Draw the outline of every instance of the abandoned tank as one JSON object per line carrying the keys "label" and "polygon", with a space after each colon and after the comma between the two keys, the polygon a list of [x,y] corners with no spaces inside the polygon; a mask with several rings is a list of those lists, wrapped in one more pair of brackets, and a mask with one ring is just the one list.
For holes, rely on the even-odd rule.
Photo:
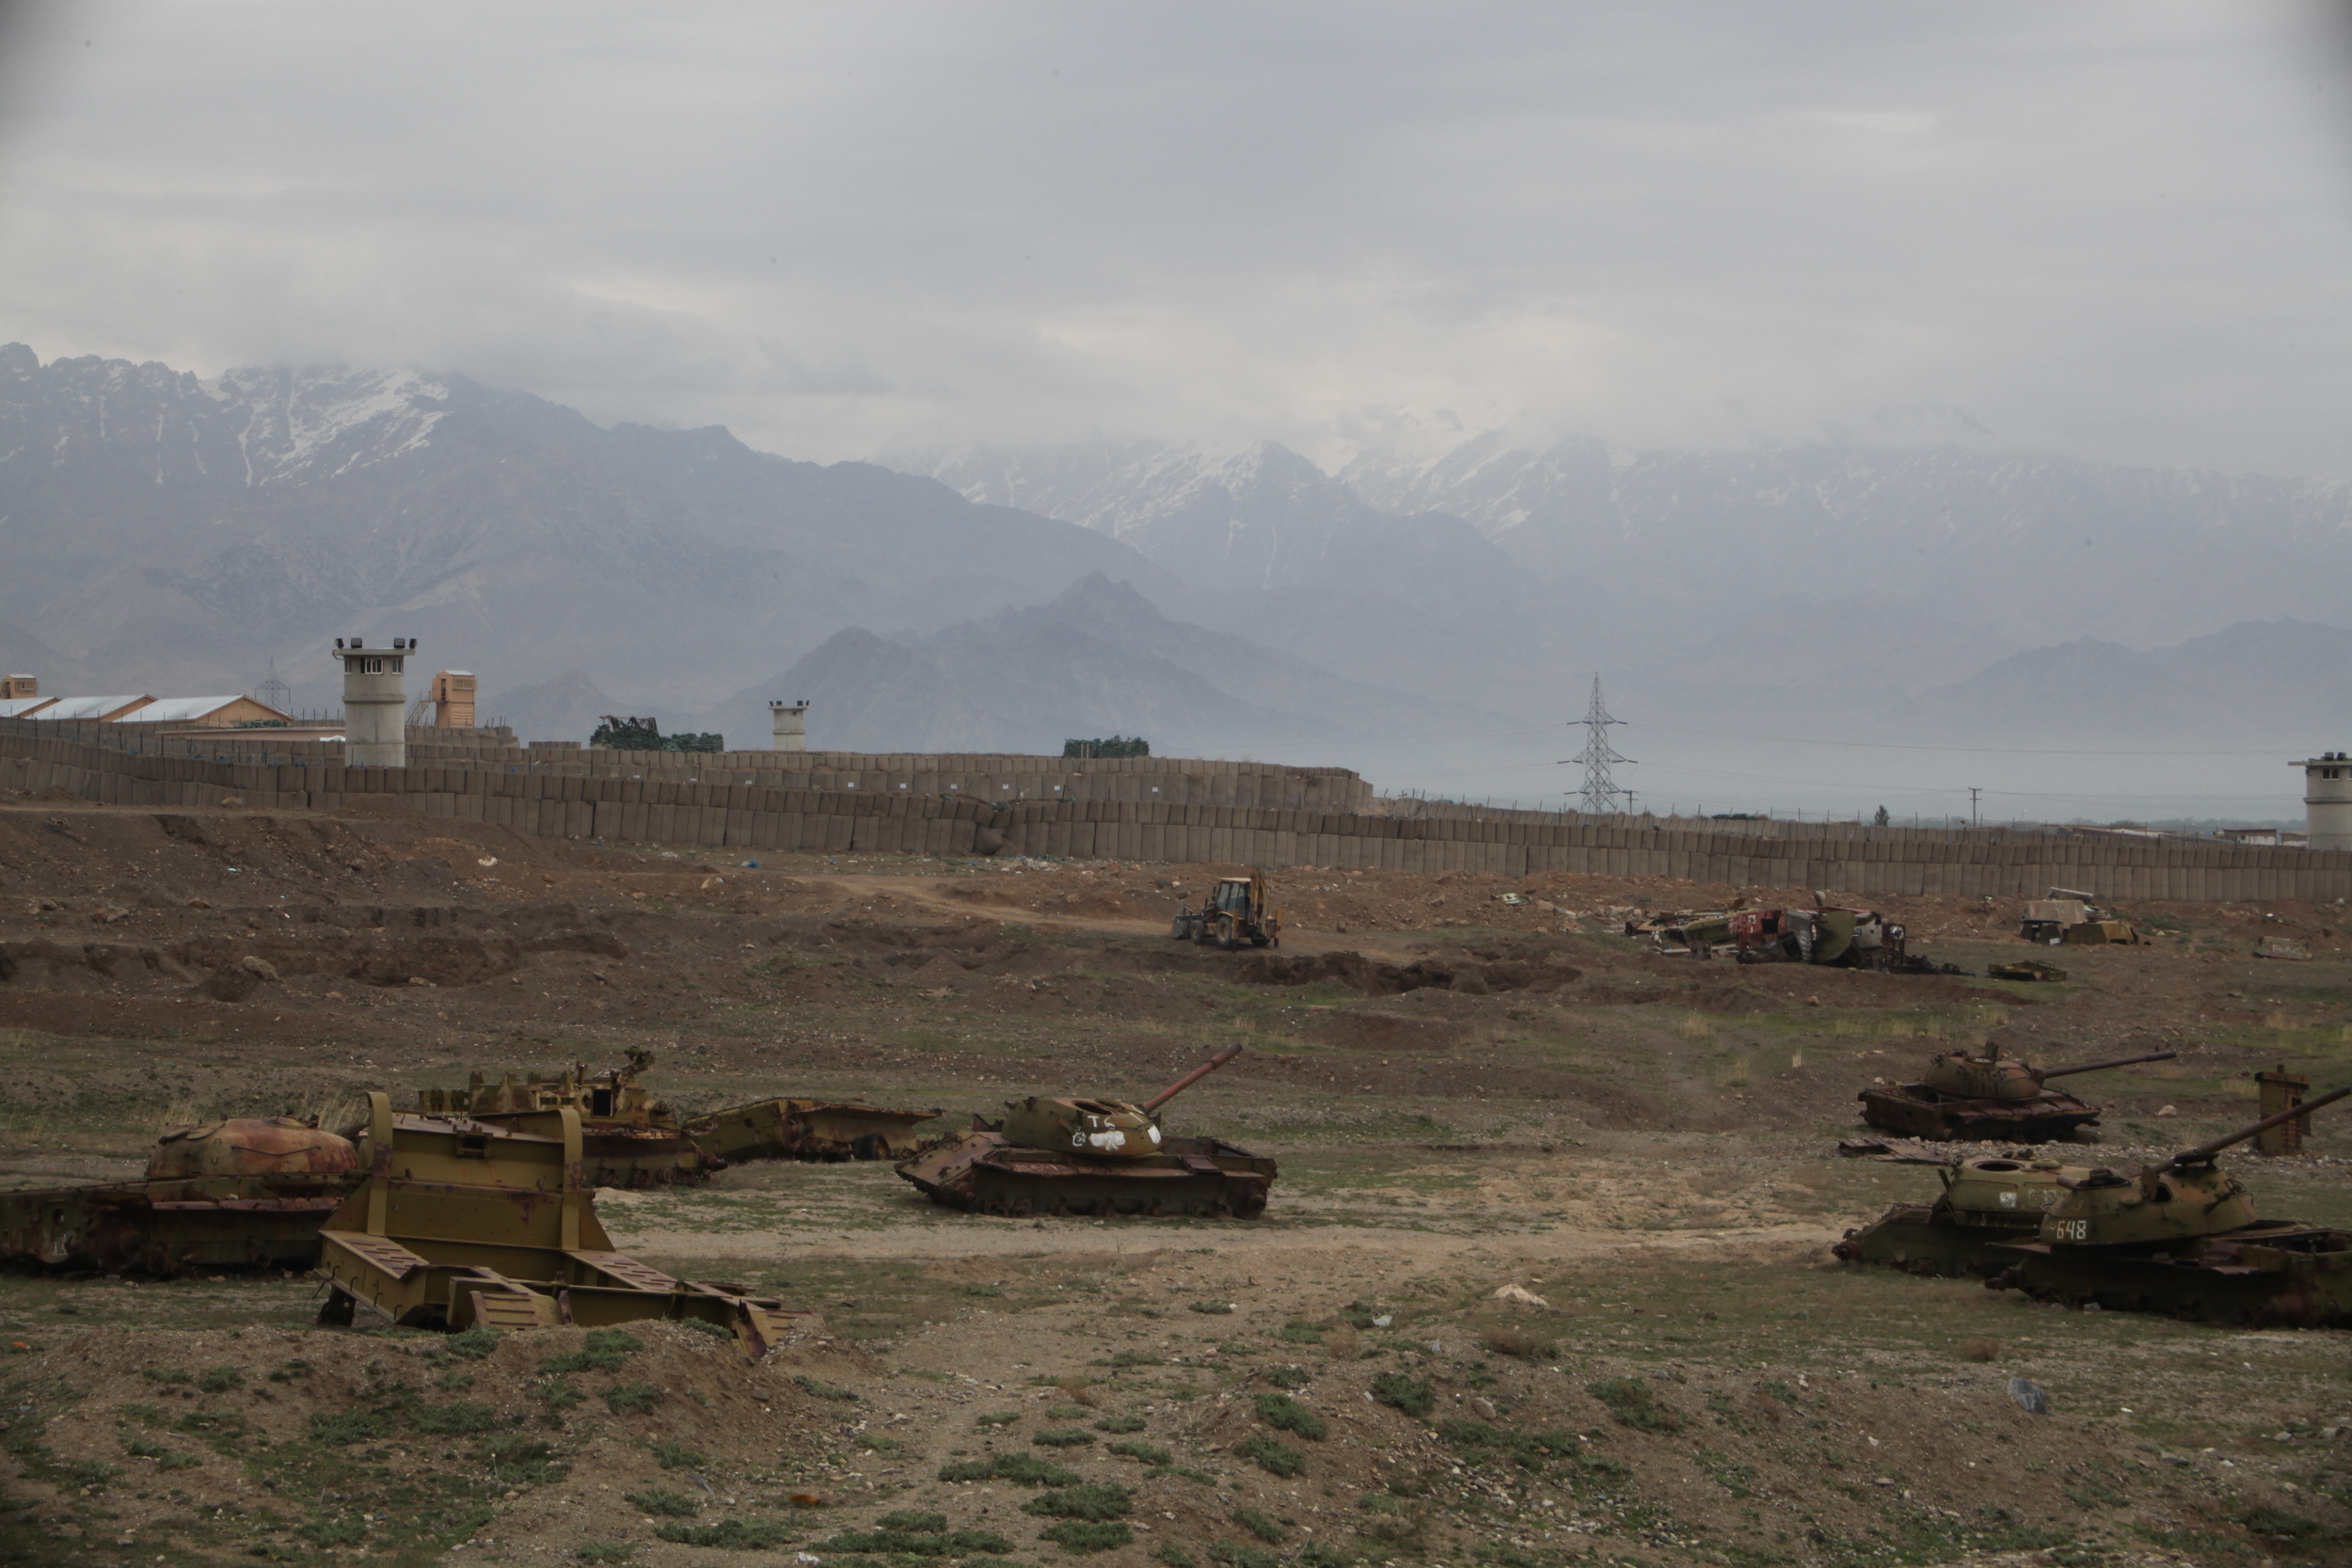
{"label": "abandoned tank", "polygon": [[2327,1226],[2258,1218],[2249,1192],[2217,1164],[2221,1151],[2352,1094],[2346,1086],[2141,1169],[2134,1178],[2098,1167],[2064,1183],[2064,1196],[2044,1212],[2035,1235],[2001,1247],[2015,1261],[1987,1280],[1987,1286],[2072,1307],[2155,1312],[2218,1323],[2260,1325],[2334,1326],[2352,1324],[2352,1235]]}
{"label": "abandoned tank", "polygon": [[2089,1168],[2062,1166],[2058,1161],[1985,1157],[1937,1167],[1944,1190],[1931,1204],[1896,1203],[1869,1226],[1850,1231],[1831,1250],[1842,1261],[1896,1268],[1927,1276],[1989,1276],[2010,1265],[2015,1254],[1998,1248],[2001,1243],[2031,1240],[2038,1232],[2043,1214],[2067,1195],[2066,1181],[2089,1176]]}
{"label": "abandoned tank", "polygon": [[0,1194],[0,1256],[54,1268],[167,1275],[237,1269],[308,1269],[319,1259],[319,1228],[362,1178],[354,1143],[318,1127],[314,1119],[229,1118],[173,1129],[162,1134],[142,1180]]}
{"label": "abandoned tank", "polygon": [[726,1163],[701,1148],[672,1108],[637,1082],[655,1058],[649,1051],[630,1049],[627,1066],[591,1076],[581,1065],[554,1076],[505,1074],[495,1083],[476,1070],[464,1089],[420,1090],[416,1113],[430,1117],[461,1117],[513,1131],[553,1136],[559,1110],[577,1112],[583,1133],[584,1180],[592,1185],[624,1189],[668,1184],[694,1184],[706,1181]]}
{"label": "abandoned tank", "polygon": [[729,1107],[687,1120],[685,1130],[705,1155],[727,1164],[770,1158],[817,1162],[907,1159],[941,1140],[915,1131],[944,1114],[940,1110],[892,1110],[855,1101],[839,1101],[781,1097]]}
{"label": "abandoned tank", "polygon": [[1000,1215],[1076,1214],[1252,1218],[1263,1212],[1277,1164],[1217,1139],[1166,1135],[1154,1113],[1181,1091],[1240,1054],[1241,1045],[1224,1049],[1141,1105],[1112,1099],[1039,1096],[1007,1103],[1005,1118],[993,1125],[978,1118],[963,1136],[897,1166],[897,1173],[943,1206]]}
{"label": "abandoned tank", "polygon": [[2096,1124],[2101,1108],[2045,1085],[2050,1079],[2172,1058],[2178,1053],[2169,1051],[2055,1069],[2037,1069],[2003,1054],[1999,1044],[1989,1044],[1982,1057],[1959,1051],[1933,1055],[1922,1082],[1887,1088],[1868,1087],[1859,1094],[1865,1120],[1872,1126],[1932,1141],[2037,1142],[2072,1135],[2077,1129]]}

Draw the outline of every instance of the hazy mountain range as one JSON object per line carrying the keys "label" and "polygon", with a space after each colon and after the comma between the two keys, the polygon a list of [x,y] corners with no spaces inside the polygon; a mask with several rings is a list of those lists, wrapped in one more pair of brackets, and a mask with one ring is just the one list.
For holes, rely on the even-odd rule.
{"label": "hazy mountain range", "polygon": [[421,636],[428,665],[476,671],[485,708],[534,736],[582,736],[599,712],[625,710],[762,745],[770,696],[813,697],[812,744],[863,749],[1056,749],[1064,736],[1144,732],[1166,750],[1345,761],[1351,740],[1388,760],[1443,749],[1448,734],[1560,722],[1581,708],[1590,671],[1607,669],[1616,705],[1687,723],[2003,735],[2230,733],[2339,744],[2352,722],[2352,634],[2334,627],[2352,584],[2352,498],[2344,487],[1934,449],[1631,453],[1580,440],[1530,449],[1483,436],[1432,459],[1362,451],[1335,474],[1271,443],[1227,451],[1152,442],[918,453],[822,467],[751,451],[721,429],[604,428],[547,401],[417,371],[246,370],[208,382],[166,367],[87,358],[48,363],[11,344],[0,360],[0,660],[65,688],[175,694],[251,689],[272,658],[310,705],[331,704],[330,638]]}

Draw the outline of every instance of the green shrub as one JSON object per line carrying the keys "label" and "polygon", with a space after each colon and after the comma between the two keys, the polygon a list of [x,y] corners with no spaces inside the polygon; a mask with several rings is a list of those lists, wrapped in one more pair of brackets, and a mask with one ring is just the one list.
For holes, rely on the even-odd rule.
{"label": "green shrub", "polygon": [[791,1381],[803,1391],[817,1398],[839,1402],[856,1402],[860,1396],[848,1389],[836,1386],[806,1374],[796,1374]]}
{"label": "green shrub", "polygon": [[1598,1380],[1586,1386],[1589,1393],[1608,1409],[1618,1423],[1642,1432],[1660,1433],[1678,1431],[1683,1421],[1673,1410],[1656,1402],[1648,1380],[1639,1377],[1621,1377]]}
{"label": "green shrub", "polygon": [[1197,1568],[1197,1564],[1188,1552],[1175,1543],[1163,1543],[1154,1548],[1153,1557],[1168,1568]]}
{"label": "green shrub", "polygon": [[[1014,1549],[1009,1540],[991,1532],[970,1529],[946,1530],[945,1515],[906,1511],[885,1516],[872,1531],[844,1531],[816,1544],[815,1551],[829,1553],[877,1553],[921,1557],[966,1557],[976,1553],[1005,1553]],[[915,1528],[890,1523],[894,1519],[913,1518],[931,1523],[931,1528]]]}
{"label": "green shrub", "polygon": [[1055,1543],[1072,1553],[1083,1555],[1124,1546],[1133,1541],[1133,1533],[1125,1522],[1114,1521],[1100,1522],[1076,1519],[1062,1519],[1040,1533],[1041,1539]]}
{"label": "green shrub", "polygon": [[976,1427],[982,1429],[994,1429],[1016,1423],[1023,1418],[1020,1411],[1003,1411],[980,1414],[975,1420]]}
{"label": "green shrub", "polygon": [[1211,1561],[1224,1568],[1279,1568],[1279,1560],[1275,1555],[1260,1548],[1242,1545],[1220,1539],[1211,1543],[1206,1549]]}
{"label": "green shrub", "polygon": [[1279,1477],[1291,1478],[1302,1475],[1306,1467],[1305,1457],[1301,1451],[1272,1438],[1254,1436],[1236,1446],[1233,1450],[1237,1456],[1248,1459],[1266,1471]]}
{"label": "green shrub", "polygon": [[495,1350],[501,1338],[499,1331],[485,1324],[478,1323],[465,1331],[450,1336],[441,1342],[440,1349],[450,1354],[468,1359],[478,1360],[487,1358]]}
{"label": "green shrub", "polygon": [[225,1366],[214,1368],[205,1372],[196,1385],[201,1391],[213,1394],[224,1393],[242,1386],[244,1383],[244,1374],[238,1368]]}
{"label": "green shrub", "polygon": [[1115,735],[1104,738],[1084,739],[1066,739],[1063,756],[1067,758],[1135,758],[1151,755],[1149,741],[1139,736],[1132,737]]}
{"label": "green shrub", "polygon": [[631,1560],[634,1548],[629,1545],[592,1541],[583,1544],[575,1549],[574,1556],[581,1561],[594,1564],[607,1565],[626,1563]]}
{"label": "green shrub", "polygon": [[567,1467],[558,1460],[548,1444],[516,1435],[491,1438],[485,1446],[485,1456],[494,1480],[511,1484],[535,1484],[563,1480]]}
{"label": "green shrub", "polygon": [[559,1376],[548,1381],[535,1389],[536,1397],[548,1406],[550,1413],[570,1409],[584,1402],[585,1395],[570,1384],[567,1379]]}
{"label": "green shrub", "polygon": [[736,1337],[736,1331],[729,1325],[696,1318],[687,1318],[680,1321],[684,1327],[713,1338],[733,1340]]}
{"label": "green shrub", "polygon": [[1077,1429],[1059,1429],[1041,1432],[1033,1435],[1031,1441],[1037,1445],[1055,1448],[1073,1448],[1093,1444],[1095,1437],[1091,1433]]}
{"label": "green shrub", "polygon": [[1234,1312],[1233,1305],[1226,1303],[1195,1301],[1188,1304],[1188,1308],[1194,1312],[1209,1315],[1229,1315]]}
{"label": "green shrub", "polygon": [[1359,1300],[1351,1302],[1341,1311],[1342,1320],[1351,1326],[1359,1330],[1370,1329],[1375,1325],[1375,1319],[1385,1316],[1394,1317],[1391,1310],[1376,1304],[1368,1304]]}
{"label": "green shrub", "polygon": [[699,1502],[691,1496],[662,1489],[650,1489],[644,1492],[624,1494],[624,1498],[646,1514],[666,1517],[690,1517],[699,1512]]}
{"label": "green shrub", "polygon": [[1285,1323],[1278,1332],[1278,1337],[1286,1342],[1320,1345],[1323,1341],[1325,1331],[1321,1326],[1309,1322],[1294,1320]]}
{"label": "green shrub", "polygon": [[1083,1419],[1089,1413],[1088,1406],[1077,1404],[1058,1404],[1046,1407],[1045,1415],[1047,1418],[1057,1420],[1071,1420]]}
{"label": "green shrub", "polygon": [[583,1370],[617,1370],[628,1354],[641,1347],[641,1341],[624,1330],[606,1328],[591,1330],[580,1348],[546,1356],[539,1361],[538,1370],[543,1375],[556,1375]]}
{"label": "green shrub", "polygon": [[347,1517],[313,1518],[296,1527],[296,1532],[316,1547],[358,1544],[364,1541],[367,1533],[365,1524],[358,1519]]}
{"label": "green shrub", "polygon": [[609,1409],[615,1415],[648,1412],[661,1397],[660,1389],[645,1382],[633,1382],[611,1386],[603,1391],[602,1397]]}
{"label": "green shrub", "polygon": [[390,1434],[393,1426],[388,1413],[381,1410],[348,1410],[330,1412],[313,1412],[310,1418],[310,1435],[315,1442],[331,1447],[345,1447],[358,1442],[384,1438]]}
{"label": "green shrub", "polygon": [[158,1385],[170,1386],[185,1385],[192,1381],[190,1372],[179,1368],[151,1368],[143,1370],[142,1376]]}
{"label": "green shrub", "polygon": [[1130,1440],[1111,1443],[1107,1448],[1108,1453],[1155,1465],[1166,1465],[1171,1463],[1172,1455],[1168,1449],[1150,1444]]}
{"label": "green shrub", "polygon": [[1305,1386],[1311,1381],[1311,1374],[1303,1367],[1294,1364],[1267,1368],[1263,1374],[1265,1380],[1280,1389],[1295,1389]]}
{"label": "green shrub", "polygon": [[488,1431],[498,1423],[494,1407],[479,1402],[456,1401],[443,1405],[419,1404],[405,1412],[409,1424],[420,1433],[437,1435],[461,1435]]}
{"label": "green shrub", "polygon": [[1283,1540],[1286,1532],[1281,1525],[1270,1516],[1257,1510],[1244,1507],[1235,1509],[1232,1517],[1234,1522],[1241,1525],[1261,1540],[1270,1544],[1279,1544]]}
{"label": "green shrub", "polygon": [[311,1364],[305,1359],[297,1358],[290,1360],[267,1374],[268,1381],[283,1384],[311,1375],[314,1370]]}
{"label": "green shrub", "polygon": [[1096,1429],[1106,1433],[1119,1434],[1132,1433],[1145,1430],[1148,1424],[1144,1418],[1130,1415],[1114,1415],[1101,1419],[1094,1423]]}
{"label": "green shrub", "polygon": [[1299,1550],[1295,1560],[1300,1568],[1351,1568],[1358,1560],[1356,1554],[1324,1542],[1311,1542]]}
{"label": "green shrub", "polygon": [[939,1470],[939,1480],[949,1481],[973,1481],[995,1479],[1030,1486],[1066,1486],[1075,1484],[1079,1479],[1076,1473],[1027,1453],[995,1455],[989,1459],[950,1464]]}
{"label": "green shrub", "polygon": [[877,1528],[887,1530],[934,1534],[946,1532],[947,1516],[943,1513],[910,1510],[898,1510],[882,1515],[877,1522]]}
{"label": "green shrub", "polygon": [[1279,1391],[1256,1395],[1255,1405],[1260,1418],[1275,1428],[1320,1442],[1327,1435],[1327,1425],[1322,1418],[1289,1395]]}
{"label": "green shrub", "polygon": [[785,1525],[770,1522],[751,1522],[731,1518],[710,1526],[666,1524],[657,1528],[656,1533],[661,1540],[695,1546],[740,1550],[766,1550],[783,1544],[792,1533]]}
{"label": "green shrub", "polygon": [[686,1468],[691,1469],[707,1467],[709,1462],[707,1456],[675,1442],[665,1440],[655,1444],[652,1452],[662,1467],[670,1469]]}
{"label": "green shrub", "polygon": [[1043,1492],[1023,1505],[1024,1512],[1036,1514],[1085,1520],[1101,1521],[1123,1517],[1133,1511],[1133,1491],[1118,1484],[1086,1483],[1060,1490]]}
{"label": "green shrub", "polygon": [[1373,1377],[1370,1391],[1376,1402],[1392,1407],[1414,1418],[1425,1418],[1434,1404],[1434,1394],[1427,1381],[1394,1372],[1381,1372]]}

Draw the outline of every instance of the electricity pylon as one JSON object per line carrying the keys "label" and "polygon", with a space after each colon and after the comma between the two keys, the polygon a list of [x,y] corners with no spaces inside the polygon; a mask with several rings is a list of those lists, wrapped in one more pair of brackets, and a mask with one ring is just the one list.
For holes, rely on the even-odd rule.
{"label": "electricity pylon", "polygon": [[1618,812],[1620,796],[1629,801],[1632,792],[1614,785],[1611,765],[1633,761],[1616,752],[1607,741],[1606,728],[1625,722],[1610,717],[1605,708],[1598,673],[1595,674],[1589,708],[1581,723],[1587,733],[1584,747],[1576,758],[1564,760],[1563,765],[1581,764],[1585,771],[1580,798],[1582,812],[1602,816]]}

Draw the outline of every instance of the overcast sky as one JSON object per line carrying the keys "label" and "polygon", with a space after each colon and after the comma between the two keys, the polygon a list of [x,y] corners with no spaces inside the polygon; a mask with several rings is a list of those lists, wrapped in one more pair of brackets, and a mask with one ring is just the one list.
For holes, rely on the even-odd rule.
{"label": "overcast sky", "polygon": [[1986,441],[2122,461],[2352,477],[2352,131],[2341,36],[2319,8],[2280,3],[1533,5],[726,5],[132,4],[33,7],[0,40],[0,333],[40,353],[156,358],[203,373],[270,361],[412,362],[553,397],[600,419],[727,424],[757,447],[825,460],[920,441],[1053,440],[1089,434],[1283,440],[1328,463],[1364,437],[1429,442],[1498,423],[1679,447],[1817,438]]}

